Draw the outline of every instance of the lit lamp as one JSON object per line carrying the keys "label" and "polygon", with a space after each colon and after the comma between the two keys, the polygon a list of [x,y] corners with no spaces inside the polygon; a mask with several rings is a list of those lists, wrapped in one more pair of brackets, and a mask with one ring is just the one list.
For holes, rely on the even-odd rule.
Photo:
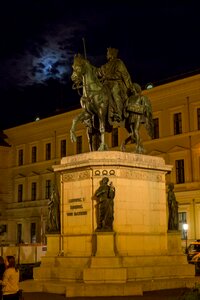
{"label": "lit lamp", "polygon": [[151,83],[147,83],[149,84],[146,84],[145,88],[148,90],[149,89],[151,89],[155,86]]}
{"label": "lit lamp", "polygon": [[187,255],[187,236],[188,228],[188,224],[186,223],[183,224],[183,228],[185,235],[186,245],[185,252]]}

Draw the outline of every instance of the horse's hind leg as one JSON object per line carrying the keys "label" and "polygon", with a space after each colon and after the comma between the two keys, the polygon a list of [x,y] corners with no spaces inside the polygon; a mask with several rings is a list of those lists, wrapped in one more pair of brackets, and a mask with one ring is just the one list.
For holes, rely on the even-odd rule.
{"label": "horse's hind leg", "polygon": [[133,144],[136,142],[135,131],[134,129],[135,123],[131,123],[130,126],[130,134],[123,142],[120,147],[121,151],[124,152],[126,151],[126,146],[129,142]]}
{"label": "horse's hind leg", "polygon": [[140,119],[138,116],[137,121],[135,124],[134,133],[135,138],[136,148],[135,152],[139,154],[140,154],[144,153],[144,149],[142,144],[139,132],[140,126]]}
{"label": "horse's hind leg", "polygon": [[139,130],[135,131],[136,144],[136,148],[135,152],[139,154],[143,154],[144,152],[144,148],[141,141],[139,133]]}
{"label": "horse's hind leg", "polygon": [[120,147],[120,150],[123,152],[127,151],[126,150],[126,146],[130,140],[131,141],[132,141],[132,137],[130,134],[122,143]]}

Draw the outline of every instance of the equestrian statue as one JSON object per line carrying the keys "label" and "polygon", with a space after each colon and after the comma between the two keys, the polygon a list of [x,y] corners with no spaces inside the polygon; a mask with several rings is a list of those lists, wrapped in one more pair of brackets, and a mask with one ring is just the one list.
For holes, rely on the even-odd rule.
{"label": "equestrian statue", "polygon": [[73,82],[72,89],[82,90],[80,101],[82,109],[80,113],[73,119],[70,131],[70,135],[72,142],[76,142],[76,133],[75,135],[76,125],[80,122],[85,124],[89,145],[90,151],[101,151],[108,150],[108,146],[105,142],[105,132],[112,132],[113,125],[118,123],[118,126],[125,127],[129,134],[128,138],[121,144],[121,150],[125,152],[125,145],[130,141],[136,144],[136,153],[144,153],[144,149],[141,140],[139,131],[141,125],[143,123],[150,137],[153,138],[153,128],[152,109],[150,101],[147,96],[142,95],[141,88],[138,84],[132,83],[131,78],[124,63],[117,56],[118,50],[114,48],[107,48],[107,56],[108,62],[102,66],[98,68],[92,65],[86,58],[79,54],[75,55],[72,67],[73,71],[71,78]]}

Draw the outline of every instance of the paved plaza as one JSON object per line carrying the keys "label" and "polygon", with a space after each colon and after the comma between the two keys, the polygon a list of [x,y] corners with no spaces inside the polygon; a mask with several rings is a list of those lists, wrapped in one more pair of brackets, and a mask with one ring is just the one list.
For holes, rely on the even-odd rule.
{"label": "paved plaza", "polygon": [[65,295],[61,295],[50,293],[44,293],[40,292],[32,293],[24,293],[24,300],[66,300],[64,299],[76,300],[122,300],[120,299],[127,300],[177,300],[188,299],[184,297],[185,295],[191,292],[191,290],[187,289],[170,289],[168,290],[163,290],[150,292],[146,292],[141,296],[130,296],[100,297],[82,297],[70,298],[66,298]]}

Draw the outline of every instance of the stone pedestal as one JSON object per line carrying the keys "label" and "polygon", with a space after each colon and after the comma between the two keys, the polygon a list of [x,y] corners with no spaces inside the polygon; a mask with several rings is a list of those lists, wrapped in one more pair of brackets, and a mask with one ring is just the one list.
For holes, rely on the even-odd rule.
{"label": "stone pedestal", "polygon": [[[34,270],[34,281],[31,286],[35,285],[38,290],[38,282],[43,290],[51,291],[54,283],[54,292],[60,292],[64,290],[66,295],[70,297],[87,296],[111,296],[140,295],[145,291],[156,289],[179,288],[193,285],[195,281],[195,273],[194,266],[188,265],[186,256],[180,252],[179,246],[180,236],[178,232],[167,232],[166,190],[165,177],[166,173],[171,171],[172,166],[166,165],[162,158],[144,155],[114,151],[92,152],[63,158],[60,165],[53,166],[54,171],[60,173],[61,195],[61,232],[59,236],[47,236],[48,255],[42,259],[41,267]],[[100,180],[106,176],[115,188],[113,232],[95,233],[97,226],[96,220],[94,193],[98,189]],[[27,281],[22,287],[26,292]]]}
{"label": "stone pedestal", "polygon": [[[54,166],[54,171],[61,173],[61,189],[62,193],[61,206],[62,215],[61,218],[61,238],[62,250],[66,256],[90,256],[93,250],[91,240],[97,226],[96,221],[94,194],[99,186],[101,179],[105,176],[109,178],[109,183],[112,182],[116,190],[116,194],[114,200],[114,218],[113,229],[115,233],[115,237],[116,249],[119,255],[124,255],[167,254],[167,234],[166,201],[165,174],[171,170],[171,166],[167,166],[162,158],[148,156],[136,154],[113,151],[107,151],[105,152],[92,152],[63,158],[60,165]],[[100,244],[103,237],[98,240]],[[105,236],[104,239],[109,238]]]}
{"label": "stone pedestal", "polygon": [[182,254],[183,252],[183,250],[181,244],[181,232],[177,230],[176,232],[176,230],[172,231],[172,230],[170,231],[169,229],[168,234],[168,253],[171,254]]}
{"label": "stone pedestal", "polygon": [[96,256],[110,257],[115,256],[115,247],[114,232],[106,232],[104,233],[97,233],[96,236],[96,245],[97,249],[95,255]]}
{"label": "stone pedestal", "polygon": [[121,260],[116,254],[115,249],[115,237],[114,232],[102,232],[96,234],[96,251],[95,256],[91,258],[91,262],[89,268],[85,268],[83,274],[83,281],[86,283],[125,283],[127,280],[127,269],[123,267]]}
{"label": "stone pedestal", "polygon": [[51,255],[55,256],[59,255],[61,252],[61,238],[60,234],[48,234],[46,235],[48,242],[48,246],[46,254],[46,256],[53,256]]}

